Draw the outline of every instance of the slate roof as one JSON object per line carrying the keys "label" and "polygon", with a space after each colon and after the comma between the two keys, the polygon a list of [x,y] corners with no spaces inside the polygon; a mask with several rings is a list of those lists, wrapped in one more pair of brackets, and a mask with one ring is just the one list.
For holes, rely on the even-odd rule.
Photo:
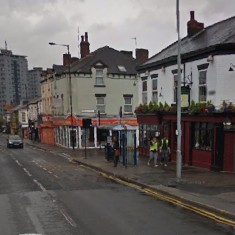
{"label": "slate roof", "polygon": [[[74,62],[71,66],[71,73],[77,72],[80,73],[91,73],[91,67],[95,65],[97,63],[102,63],[108,69],[108,73],[113,74],[122,74],[135,75],[137,74],[136,67],[136,63],[135,59],[129,56],[128,56],[121,52],[107,46],[103,46],[105,47],[100,48],[83,58],[78,61]],[[124,66],[126,70],[125,72],[121,72],[118,68],[118,66]]]}
{"label": "slate roof", "polygon": [[[219,22],[205,28],[203,30],[191,37],[186,37],[181,40],[181,54],[184,55],[189,54],[193,52],[199,52],[204,50],[219,45],[223,45],[228,44],[235,46],[235,16]],[[146,62],[143,65],[139,66],[139,68],[148,66],[147,65],[166,60],[172,57],[176,58],[178,51],[178,41],[177,41],[167,47],[157,54],[153,56]]]}

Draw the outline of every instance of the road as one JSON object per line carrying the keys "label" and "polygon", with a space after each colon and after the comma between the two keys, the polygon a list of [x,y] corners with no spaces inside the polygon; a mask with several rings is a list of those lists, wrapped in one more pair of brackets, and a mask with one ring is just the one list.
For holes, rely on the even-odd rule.
{"label": "road", "polygon": [[84,235],[103,234],[122,234],[126,235],[131,234],[148,234],[173,235],[204,234],[208,235],[235,234],[232,228],[226,227],[176,206],[174,206],[146,195],[126,186],[120,185],[110,181],[90,170],[69,162],[66,155],[62,153],[58,155],[52,152],[45,151],[25,145],[24,149],[7,149],[6,146],[5,136],[0,136],[0,229],[0,235],[32,234],[55,235],[61,234],[65,235],[86,234]]}

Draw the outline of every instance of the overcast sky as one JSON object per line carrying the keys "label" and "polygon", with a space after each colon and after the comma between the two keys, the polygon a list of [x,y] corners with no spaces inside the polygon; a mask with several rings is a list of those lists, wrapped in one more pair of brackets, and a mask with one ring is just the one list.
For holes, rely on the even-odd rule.
{"label": "overcast sky", "polygon": [[[133,56],[137,44],[137,48],[144,48],[149,50],[149,55],[152,56],[170,44],[177,40],[176,23],[176,0],[0,0],[0,47],[5,49],[5,40],[7,43],[7,48],[13,51],[14,54],[27,56],[29,68],[38,67],[48,68],[55,64],[62,64],[62,54],[66,52],[66,48],[55,46],[49,46],[48,42],[53,42],[65,44],[69,44],[72,56],[78,56],[78,27],[80,36],[88,32],[91,52],[99,48],[107,45],[117,50],[124,50],[133,51]],[[195,17],[199,22],[203,22],[206,27],[217,22],[235,15],[235,0],[180,0],[180,15],[181,37],[186,36],[186,24],[189,19],[191,10],[195,10]]]}

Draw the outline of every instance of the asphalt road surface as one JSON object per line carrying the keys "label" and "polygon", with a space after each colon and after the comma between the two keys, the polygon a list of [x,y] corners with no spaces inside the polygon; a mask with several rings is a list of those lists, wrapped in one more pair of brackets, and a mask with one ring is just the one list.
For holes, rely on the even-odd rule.
{"label": "asphalt road surface", "polygon": [[0,136],[0,235],[36,234],[51,235],[75,235],[79,234],[91,235],[95,234],[100,235],[112,234],[123,235],[153,234],[166,235],[189,235],[193,234],[208,235],[235,234],[232,228],[220,225],[212,221],[181,208],[156,199],[139,192],[134,189],[125,186],[119,185],[106,179],[94,172],[90,170],[69,162],[66,156],[62,153],[58,155],[25,145],[24,149],[7,149],[6,144],[6,136]]}

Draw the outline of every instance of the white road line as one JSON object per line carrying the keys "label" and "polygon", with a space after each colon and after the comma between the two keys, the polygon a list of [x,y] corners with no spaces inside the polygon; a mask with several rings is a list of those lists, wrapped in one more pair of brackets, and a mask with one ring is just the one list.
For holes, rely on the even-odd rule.
{"label": "white road line", "polygon": [[54,177],[59,178],[57,175],[54,175]]}
{"label": "white road line", "polygon": [[67,157],[70,157],[70,155],[65,153],[63,153],[61,154]]}
{"label": "white road line", "polygon": [[76,227],[76,224],[71,217],[66,214],[63,210],[60,210],[61,213],[67,221],[71,226]]}
{"label": "white road line", "polygon": [[16,163],[21,167],[22,167],[22,164],[17,160],[15,160]]}
{"label": "white road line", "polygon": [[54,172],[48,171],[49,174],[52,174]]}
{"label": "white road line", "polygon": [[32,176],[30,172],[25,168],[22,169],[26,172],[27,175],[31,177]]}
{"label": "white road line", "polygon": [[47,170],[44,166],[42,169],[46,171],[47,171]]}
{"label": "white road line", "polygon": [[32,180],[40,187],[42,191],[46,191],[46,190],[42,184],[40,183],[35,179]]}

